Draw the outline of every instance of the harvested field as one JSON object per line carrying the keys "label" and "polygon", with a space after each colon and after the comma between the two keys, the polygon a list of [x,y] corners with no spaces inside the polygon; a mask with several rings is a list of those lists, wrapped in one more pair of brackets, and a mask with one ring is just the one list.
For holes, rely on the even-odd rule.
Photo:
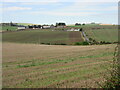
{"label": "harvested field", "polygon": [[74,46],[46,45],[27,44],[9,43],[3,43],[3,87],[20,88],[43,88],[41,87],[51,88],[55,87],[56,88],[60,88],[64,87],[71,88],[92,87],[100,87],[96,82],[104,83],[104,75],[109,75],[109,72],[106,70],[108,69],[113,58],[113,55],[114,49],[116,45],[115,44],[105,45],[101,45],[81,46]]}

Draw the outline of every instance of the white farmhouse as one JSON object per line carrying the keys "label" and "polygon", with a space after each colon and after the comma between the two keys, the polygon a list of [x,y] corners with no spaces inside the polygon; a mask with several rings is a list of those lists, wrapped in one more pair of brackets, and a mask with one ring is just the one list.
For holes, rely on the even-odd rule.
{"label": "white farmhouse", "polygon": [[25,30],[27,28],[24,26],[18,26],[17,29],[20,30]]}

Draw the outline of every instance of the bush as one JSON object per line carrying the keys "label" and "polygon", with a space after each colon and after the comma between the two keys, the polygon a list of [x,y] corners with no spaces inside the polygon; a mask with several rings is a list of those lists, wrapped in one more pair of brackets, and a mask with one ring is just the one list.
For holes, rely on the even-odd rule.
{"label": "bush", "polygon": [[51,45],[67,45],[64,43],[54,43]]}
{"label": "bush", "polygon": [[111,42],[100,41],[100,44],[111,44]]}
{"label": "bush", "polygon": [[89,43],[85,41],[83,42],[76,42],[75,45],[89,45]]}
{"label": "bush", "polygon": [[66,45],[68,44],[62,43],[42,43],[40,44],[51,45]]}
{"label": "bush", "polygon": [[87,42],[83,42],[83,45],[89,45],[89,43]]}
{"label": "bush", "polygon": [[119,71],[119,67],[120,69],[118,58],[119,60],[118,56],[119,58],[118,45],[115,49],[113,62],[112,69],[110,72],[111,76],[111,77],[106,79],[106,82],[104,86],[102,87],[105,88],[116,88],[116,89],[120,88],[120,77],[119,73],[120,75]]}
{"label": "bush", "polygon": [[107,90],[111,89],[109,90],[119,90],[120,88],[120,75],[119,71],[120,67],[119,65],[119,61],[118,58],[119,60],[118,56],[119,58],[118,45],[115,49],[114,56],[111,68],[113,68],[108,70],[110,73],[110,77],[107,77],[105,74],[106,77],[105,78],[106,80],[104,84],[102,85],[98,84],[100,85],[100,87],[108,89],[107,88],[109,89]]}
{"label": "bush", "polygon": [[67,45],[65,43],[61,43],[60,45]]}
{"label": "bush", "polygon": [[80,42],[76,42],[75,45],[82,45],[82,43]]}
{"label": "bush", "polygon": [[40,44],[44,44],[46,43],[42,43]]}
{"label": "bush", "polygon": [[114,42],[112,43],[117,44],[119,42]]}
{"label": "bush", "polygon": [[88,39],[91,41],[94,39],[90,38]]}

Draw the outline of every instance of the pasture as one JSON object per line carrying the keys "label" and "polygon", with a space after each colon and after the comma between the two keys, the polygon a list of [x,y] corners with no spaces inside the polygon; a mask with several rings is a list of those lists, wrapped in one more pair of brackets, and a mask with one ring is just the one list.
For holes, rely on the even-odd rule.
{"label": "pasture", "polygon": [[8,31],[6,30],[11,31],[16,31],[17,29],[17,27],[15,26],[0,26],[3,32],[4,31]]}
{"label": "pasture", "polygon": [[91,25],[87,24],[86,25],[74,26],[76,25],[67,26],[69,27],[78,28],[82,28],[86,30],[90,30],[90,29],[94,28],[107,29],[118,29],[118,26],[116,25],[104,25],[92,24],[94,25],[90,24]]}
{"label": "pasture", "polygon": [[60,31],[55,31],[47,30],[43,29],[45,30],[31,30],[21,31],[11,32],[3,33],[3,42],[9,42],[24,43],[31,43],[40,44],[44,43],[53,44],[74,44],[76,42],[83,42],[84,40],[81,34],[81,32],[76,32],[72,31],[74,32]]}
{"label": "pasture", "polygon": [[111,64],[110,64],[113,59],[113,55],[114,49],[116,45],[115,44],[105,45],[99,45],[79,46],[69,46],[51,45],[47,45],[29,44],[9,43],[4,42],[3,45],[3,69],[2,67],[3,75],[3,88],[79,88],[83,87],[87,88],[91,88],[91,87],[95,88],[101,87],[95,82],[100,82],[98,83],[103,84],[105,79],[104,78],[105,76],[109,77],[109,72],[108,70]]}
{"label": "pasture", "polygon": [[98,29],[94,30],[90,29],[92,30],[85,30],[87,37],[89,38],[96,39],[94,40],[101,42],[99,41],[112,42],[118,42],[118,29]]}
{"label": "pasture", "polygon": [[83,29],[86,34],[88,38],[91,38],[99,42],[102,41],[109,42],[113,42],[111,43],[116,42],[118,42],[118,26],[116,25],[98,25],[94,24],[96,25],[92,24],[94,25],[88,25],[74,26],[70,26],[68,27],[79,28],[83,28]]}

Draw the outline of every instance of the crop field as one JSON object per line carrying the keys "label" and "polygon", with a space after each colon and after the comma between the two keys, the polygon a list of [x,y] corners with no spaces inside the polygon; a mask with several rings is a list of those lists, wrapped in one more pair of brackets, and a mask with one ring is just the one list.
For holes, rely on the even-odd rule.
{"label": "crop field", "polygon": [[100,30],[107,29],[114,29],[112,30],[116,29],[114,30],[118,29],[118,26],[116,25],[98,25],[94,24],[96,25],[87,25],[75,26],[68,26],[70,29],[70,27],[73,28],[83,28],[83,30],[97,30],[100,29],[98,30],[102,29]]}
{"label": "crop field", "polygon": [[87,25],[74,26],[76,25],[67,26],[70,27],[78,27],[83,28],[88,30],[94,28],[98,28],[111,29],[117,29],[119,27],[116,25],[99,25],[95,24],[91,25],[85,24]]}
{"label": "crop field", "polygon": [[31,23],[18,23],[18,25],[22,25],[26,26],[31,25],[35,25]]}
{"label": "crop field", "polygon": [[[67,31],[60,29],[57,30],[47,29],[29,30],[21,31],[3,32],[2,35],[2,72],[3,70],[2,77],[3,81],[2,79],[3,88],[98,88],[102,85],[104,84],[105,78],[110,76],[110,72],[109,72],[111,64],[113,59],[114,51],[116,44],[93,45],[79,46],[75,46],[73,45],[77,42],[83,42],[84,40],[83,36],[82,36],[81,32],[69,31]],[[115,42],[119,39],[118,38],[117,26],[111,26],[90,25],[86,26],[82,26],[83,29],[86,34],[87,37],[90,38],[94,39],[97,41],[102,41]],[[71,26],[67,28],[75,28],[73,27],[75,26]],[[82,27],[74,27],[76,28],[80,28]],[[48,44],[49,45],[44,45],[44,44]]]}
{"label": "crop field", "polygon": [[105,78],[103,77],[107,76],[108,77],[109,76],[109,72],[108,70],[111,64],[110,64],[113,59],[113,55],[114,49],[116,45],[115,44],[103,45],[99,45],[79,46],[70,46],[50,45],[29,44],[17,43],[8,43],[4,42],[3,45],[3,69],[2,67],[3,75],[3,88],[79,88],[83,87],[87,88],[94,87],[101,87],[96,83],[98,82],[103,85]]}
{"label": "crop field", "polygon": [[59,31],[43,30],[28,30],[24,31],[20,31],[12,32],[3,33],[2,37],[3,36],[2,40],[3,38],[3,42],[10,42],[25,43],[32,43],[39,44],[43,43],[58,44],[74,44],[76,42],[80,42],[84,41],[82,36],[81,33],[82,32],[73,32],[75,31],[71,32],[63,31]]}
{"label": "crop field", "polygon": [[8,28],[8,31],[16,31],[17,29],[17,27],[15,26],[0,26],[2,30],[3,31],[7,31]]}
{"label": "crop field", "polygon": [[112,42],[118,42],[118,29],[100,29],[94,30],[90,29],[92,30],[85,30],[86,34],[87,35],[89,35],[86,37],[94,39],[97,41],[101,41]]}
{"label": "crop field", "polygon": [[110,42],[118,42],[118,26],[116,25],[83,25],[79,26],[70,26],[68,27],[78,28],[82,28],[86,34],[88,38],[91,38],[99,42],[101,41]]}

